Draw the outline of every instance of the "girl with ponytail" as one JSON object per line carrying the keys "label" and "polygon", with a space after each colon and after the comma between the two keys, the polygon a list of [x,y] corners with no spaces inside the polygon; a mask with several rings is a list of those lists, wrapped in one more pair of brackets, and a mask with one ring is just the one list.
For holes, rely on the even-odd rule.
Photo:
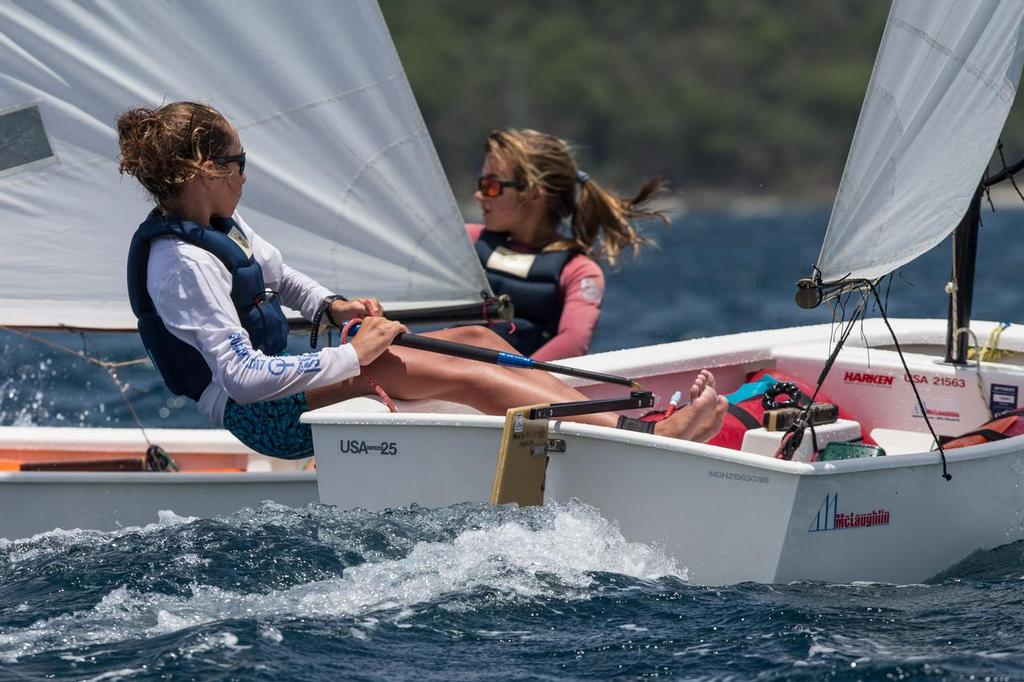
{"label": "girl with ponytail", "polygon": [[663,212],[647,208],[646,203],[662,188],[659,179],[646,180],[634,197],[624,200],[604,188],[578,167],[569,144],[563,139],[532,130],[492,131],[484,144],[485,158],[475,197],[483,210],[484,224],[467,226],[495,294],[508,294],[514,308],[514,324],[498,323],[494,329],[521,352],[544,361],[586,354],[599,315],[605,280],[598,260],[604,260],[614,266],[625,250],[636,256],[641,246],[653,242],[639,233],[632,222],[646,217],[667,222]]}
{"label": "girl with ponytail", "polygon": [[[251,448],[271,456],[293,459],[314,454],[310,427],[299,421],[304,411],[373,392],[378,384],[399,400],[440,399],[466,404],[485,414],[502,415],[510,406],[581,400],[586,396],[547,373],[481,364],[390,344],[406,327],[385,318],[376,299],[348,301],[287,265],[281,252],[245,223],[236,211],[251,167],[236,128],[215,108],[192,102],[175,102],[153,109],[142,107],[125,112],[117,121],[121,172],[135,177],[151,196],[155,206],[133,235],[127,265],[129,297],[144,344],[170,391],[193,399],[214,426],[223,426]],[[709,372],[701,372],[691,387],[691,404],[655,426],[655,434],[704,441],[719,431],[726,407]],[[282,303],[317,324],[323,318],[337,325],[357,317],[363,326],[351,343],[295,356],[287,353],[288,323]],[[470,326],[430,332],[430,336],[506,352],[513,349],[487,328]],[[572,417],[576,421],[613,427],[620,423],[617,415],[604,413]]]}

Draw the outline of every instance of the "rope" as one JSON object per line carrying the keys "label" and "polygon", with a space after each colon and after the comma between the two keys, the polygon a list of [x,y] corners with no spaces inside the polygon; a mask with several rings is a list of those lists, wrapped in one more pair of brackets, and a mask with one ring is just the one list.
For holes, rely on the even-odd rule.
{"label": "rope", "polygon": [[[940,454],[943,472],[942,477],[948,481],[953,477],[948,473],[945,453],[941,443],[933,428],[926,409],[915,382],[913,380],[909,382],[916,398],[925,422]],[[890,333],[897,352],[907,376],[913,377],[909,369],[895,333],[890,324],[885,310],[876,287],[872,285],[871,290],[880,309],[882,319]]]}
{"label": "rope", "polygon": [[984,384],[980,357],[982,353],[976,334],[969,328],[959,328],[954,333],[954,338],[957,338],[961,333],[966,335],[973,341],[973,346],[969,346],[967,350],[967,359],[975,358],[976,366],[976,383],[980,398],[987,410],[990,418],[994,417],[990,404],[984,392]]}
{"label": "rope", "polygon": [[127,387],[122,383],[117,374],[117,369],[121,367],[139,365],[151,362],[148,358],[142,358],[119,362],[103,360],[89,355],[84,351],[85,341],[84,332],[78,332],[83,340],[83,350],[75,351],[63,345],[11,327],[0,325],[0,329],[11,332],[29,340],[59,351],[64,352],[91,363],[105,370],[118,390],[120,395],[133,418],[147,445],[146,458],[146,465],[149,470],[158,471],[164,471],[168,470],[179,471],[179,467],[173,459],[162,447],[151,442],[138,414],[127,395]]}
{"label": "rope", "polygon": [[975,360],[977,384],[980,398],[988,410],[990,418],[996,417],[986,394],[982,374],[982,362],[993,362],[1013,356],[1015,352],[998,348],[999,340],[1003,331],[1011,325],[1006,322],[1001,322],[993,328],[983,346],[979,346],[976,335],[970,330],[957,330],[969,334],[974,342],[974,346],[968,349],[967,358]]}
{"label": "rope", "polygon": [[[367,382],[373,389],[392,413],[397,413],[398,411],[392,400],[385,390],[364,370],[361,374]],[[348,337],[351,327],[355,324],[363,322],[358,318],[354,318],[345,322],[341,329],[341,333],[340,344],[343,345],[348,342]]]}
{"label": "rope", "polygon": [[968,358],[973,359],[976,357],[979,361],[989,362],[993,362],[1013,356],[1015,352],[1008,350],[999,348],[999,343],[1002,332],[1011,325],[1006,322],[1000,322],[997,326],[992,329],[984,345],[980,349],[974,348],[968,350]]}

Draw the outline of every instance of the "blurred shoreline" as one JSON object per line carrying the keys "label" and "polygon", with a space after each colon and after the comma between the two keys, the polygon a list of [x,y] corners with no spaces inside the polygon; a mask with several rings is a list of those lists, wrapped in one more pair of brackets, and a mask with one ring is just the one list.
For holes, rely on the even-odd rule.
{"label": "blurred shoreline", "polygon": [[[830,211],[835,198],[834,193],[823,191],[807,196],[796,197],[767,192],[761,193],[739,193],[707,188],[684,191],[670,191],[650,202],[653,208],[667,212],[670,220],[678,220],[692,213],[705,214],[722,214],[735,217],[773,217],[789,213],[804,213],[820,211]],[[1007,182],[990,191],[991,205],[998,211],[1024,210],[1024,198]],[[468,223],[478,223],[483,220],[476,200],[470,199],[459,204],[462,214]],[[983,199],[982,212],[983,217],[992,211],[987,197]],[[1024,193],[1024,179],[1018,185]]]}

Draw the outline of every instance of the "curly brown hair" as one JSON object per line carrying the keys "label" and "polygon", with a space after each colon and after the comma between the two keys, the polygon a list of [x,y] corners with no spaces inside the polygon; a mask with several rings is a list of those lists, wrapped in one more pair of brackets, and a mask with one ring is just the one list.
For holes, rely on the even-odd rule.
{"label": "curly brown hair", "polygon": [[227,154],[236,137],[233,128],[221,113],[211,107],[193,102],[182,101],[170,103],[154,109],[142,107],[131,109],[121,114],[117,121],[119,144],[119,170],[136,178],[159,205],[173,198],[187,182],[201,172],[218,178],[231,174],[229,170],[212,170],[203,166],[206,161]]}
{"label": "curly brown hair", "polygon": [[516,180],[524,184],[527,190],[543,187],[547,196],[548,218],[554,226],[571,215],[572,242],[590,256],[603,257],[613,266],[623,250],[630,247],[635,257],[641,246],[653,244],[652,240],[640,234],[630,221],[642,218],[652,218],[668,222],[664,211],[647,208],[647,204],[663,187],[661,180],[656,178],[645,181],[633,198],[625,199],[616,196],[578,169],[571,146],[566,140],[530,129],[493,130],[486,139],[484,150],[505,164]]}

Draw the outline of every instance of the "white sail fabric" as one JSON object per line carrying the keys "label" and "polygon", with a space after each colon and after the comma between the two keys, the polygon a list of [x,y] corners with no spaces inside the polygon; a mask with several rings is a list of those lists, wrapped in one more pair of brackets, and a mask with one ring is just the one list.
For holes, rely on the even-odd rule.
{"label": "white sail fabric", "polygon": [[1024,57],[1022,34],[1024,3],[1018,0],[896,0],[892,5],[818,263],[825,283],[845,278],[872,279],[885,275],[940,243],[959,223],[982,177],[1014,99]]}
{"label": "white sail fabric", "polygon": [[160,2],[0,0],[0,324],[125,329],[136,326],[127,302],[125,264],[130,237],[152,204],[134,178],[118,176],[115,118],[128,108],[185,100],[209,103],[237,126],[247,155],[247,181],[239,211],[249,224],[281,250],[286,262],[340,294],[379,297],[388,310],[479,302],[487,284],[378,7],[373,0],[244,0],[164,1]]}

